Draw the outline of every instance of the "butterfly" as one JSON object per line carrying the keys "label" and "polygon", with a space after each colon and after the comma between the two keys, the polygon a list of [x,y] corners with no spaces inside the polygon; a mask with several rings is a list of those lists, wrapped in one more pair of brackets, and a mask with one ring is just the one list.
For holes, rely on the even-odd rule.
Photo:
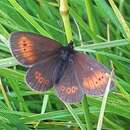
{"label": "butterfly", "polygon": [[[34,90],[39,91],[46,91],[54,86],[55,89],[58,96],[63,102],[70,103],[75,103],[80,102],[85,94],[88,95],[97,95],[101,96],[104,94],[109,78],[109,76],[110,72],[103,65],[99,63],[95,60],[91,58],[86,54],[74,50],[73,42],[69,43],[67,46],[63,46],[56,41],[38,34],[33,33],[29,32],[15,32],[10,35],[9,41],[10,47],[12,54],[17,60],[19,63],[28,68],[26,75],[26,81],[29,86]],[[111,87],[113,86],[112,84]]]}

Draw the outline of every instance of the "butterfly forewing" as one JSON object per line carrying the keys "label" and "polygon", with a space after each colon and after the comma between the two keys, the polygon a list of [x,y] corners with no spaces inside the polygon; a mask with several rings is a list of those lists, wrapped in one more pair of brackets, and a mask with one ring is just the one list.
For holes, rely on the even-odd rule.
{"label": "butterfly forewing", "polygon": [[53,72],[57,61],[55,60],[57,56],[58,55],[55,55],[45,60],[34,65],[30,68],[29,69],[27,72],[26,77],[26,81],[33,90],[41,91],[45,91],[49,89],[51,86],[52,88],[53,83],[53,79],[52,74]]}
{"label": "butterfly forewing", "polygon": [[55,84],[56,91],[58,96],[59,96],[62,101],[69,103],[74,103],[78,102],[82,99],[83,95],[83,94],[79,85],[78,81],[74,72],[73,64],[69,63],[66,69],[65,69],[64,73],[61,78],[59,82],[60,83]]}
{"label": "butterfly forewing", "polygon": [[[92,95],[103,95],[105,91],[109,78],[109,72],[104,66],[100,64],[96,61],[95,60],[90,58],[89,56],[82,53],[79,53],[79,52],[75,54],[75,66],[74,64],[75,71],[78,77],[79,82],[82,90],[85,94]],[[111,87],[113,87],[113,83],[111,83]]]}
{"label": "butterfly forewing", "polygon": [[19,62],[25,66],[29,66],[47,58],[48,57],[54,55],[56,52],[61,46],[61,45],[57,43],[57,42],[53,40],[38,34],[31,33],[27,32],[14,32],[16,33],[12,33],[9,40],[10,45],[12,54],[14,55]]}

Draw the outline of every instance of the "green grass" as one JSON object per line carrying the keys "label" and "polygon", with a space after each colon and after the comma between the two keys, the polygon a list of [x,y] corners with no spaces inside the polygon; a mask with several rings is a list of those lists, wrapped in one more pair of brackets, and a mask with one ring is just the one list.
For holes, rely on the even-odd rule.
{"label": "green grass", "polygon": [[[33,127],[37,130],[81,130],[91,130],[98,129],[97,126],[99,120],[104,120],[100,125],[104,130],[126,130],[130,129],[130,57],[130,33],[129,29],[130,25],[130,0],[108,0],[107,2],[104,0],[68,0],[69,12],[65,17],[59,10],[60,0],[56,0],[52,1],[48,0],[0,0],[0,81],[0,130],[28,130]],[[96,58],[101,63],[111,69],[110,61],[112,61],[114,68],[114,74],[115,89],[110,92],[107,98],[107,101],[102,101],[101,97],[86,96],[81,103],[72,105],[64,104],[56,95],[53,89],[43,93],[34,92],[29,89],[25,83],[24,78],[26,71],[24,67],[20,66],[13,56],[12,58],[8,45],[8,38],[10,33],[16,31],[20,31],[35,32],[54,39],[64,45],[69,41],[74,39],[75,49],[79,51],[88,52],[90,56]],[[105,112],[100,112],[101,104],[104,104]],[[103,115],[102,119],[99,119],[99,113]]]}

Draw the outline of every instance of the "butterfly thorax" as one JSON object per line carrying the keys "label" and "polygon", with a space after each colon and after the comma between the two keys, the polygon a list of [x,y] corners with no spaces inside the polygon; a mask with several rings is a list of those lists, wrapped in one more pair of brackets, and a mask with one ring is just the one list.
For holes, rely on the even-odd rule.
{"label": "butterfly thorax", "polygon": [[74,53],[73,44],[74,43],[69,43],[68,45],[62,48],[61,48],[60,52],[60,56],[61,60],[63,60],[65,62],[69,60],[71,55]]}
{"label": "butterfly thorax", "polygon": [[[57,65],[55,69],[55,76],[56,74],[54,82],[57,84],[60,80],[69,63],[73,61],[72,56],[73,58],[74,51],[73,47],[73,43],[69,43],[68,45],[62,48],[61,47],[60,54],[59,53],[60,57],[59,57]],[[61,71],[58,71],[59,70]]]}

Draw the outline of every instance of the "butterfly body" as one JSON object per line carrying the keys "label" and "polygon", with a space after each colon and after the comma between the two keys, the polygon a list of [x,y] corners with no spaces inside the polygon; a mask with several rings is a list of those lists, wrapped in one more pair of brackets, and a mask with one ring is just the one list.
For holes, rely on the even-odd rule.
{"label": "butterfly body", "polygon": [[[99,63],[95,60],[91,58],[87,55],[80,52],[74,50],[73,43],[71,43],[64,47],[57,42],[41,35],[27,32],[14,32],[16,33],[12,33],[9,40],[11,51],[14,57],[24,66],[29,68],[26,75],[26,81],[29,86],[34,90],[41,91],[46,91],[52,87],[54,85],[57,94],[60,99],[65,102],[70,103],[74,103],[78,102],[82,99],[84,94],[91,95],[98,95],[102,96],[104,94],[109,78],[109,73],[110,73],[103,65]],[[113,83],[111,83],[111,87],[113,87]]]}
{"label": "butterfly body", "polygon": [[59,51],[60,52],[58,56],[59,58],[57,61],[57,65],[56,65],[54,70],[53,75],[55,75],[54,83],[57,84],[58,84],[58,83],[60,80],[69,63],[69,62],[73,62],[73,56],[75,52],[73,48],[73,43],[70,43],[66,46],[61,48]]}

